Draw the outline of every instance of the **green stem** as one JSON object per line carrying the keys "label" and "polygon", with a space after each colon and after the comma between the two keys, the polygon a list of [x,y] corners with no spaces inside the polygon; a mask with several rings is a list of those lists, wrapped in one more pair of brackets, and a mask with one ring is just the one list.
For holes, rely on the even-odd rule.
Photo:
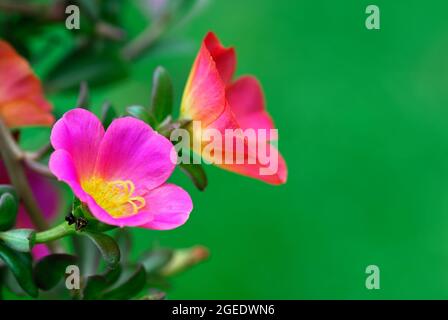
{"label": "green stem", "polygon": [[159,18],[155,21],[133,40],[124,47],[121,52],[123,58],[127,61],[132,61],[138,58],[155,44],[165,32],[171,21],[171,17],[168,13]]}
{"label": "green stem", "polygon": [[36,233],[35,244],[41,243],[45,243],[53,241],[75,233],[76,232],[74,223],[73,225],[68,225],[68,223],[64,221],[60,224],[48,230]]}

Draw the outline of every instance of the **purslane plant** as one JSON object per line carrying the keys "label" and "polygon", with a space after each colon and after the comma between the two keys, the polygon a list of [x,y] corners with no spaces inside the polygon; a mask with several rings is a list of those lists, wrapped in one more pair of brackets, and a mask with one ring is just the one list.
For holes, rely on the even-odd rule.
{"label": "purslane plant", "polygon": [[[192,121],[199,121],[203,130],[211,128],[223,133],[228,130],[268,130],[275,129],[272,119],[266,111],[262,89],[256,77],[248,76],[233,80],[236,64],[235,49],[223,47],[215,35],[210,32],[205,38],[194,63],[184,91],[178,120],[172,120],[173,99],[170,78],[162,67],[154,72],[151,106],[147,107],[135,106],[126,108],[128,115],[118,116],[111,107],[105,108],[101,119],[88,110],[81,108],[84,102],[67,112],[54,123],[51,104],[45,99],[41,84],[26,61],[6,42],[0,40],[0,148],[2,159],[0,168],[0,258],[6,266],[0,266],[0,295],[3,285],[14,291],[11,278],[15,278],[23,291],[34,297],[53,292],[56,297],[66,296],[77,299],[120,299],[137,298],[155,299],[163,297],[158,291],[147,291],[152,288],[166,289],[166,278],[204,260],[208,255],[208,250],[201,246],[185,249],[154,248],[135,261],[130,260],[131,239],[124,226],[161,230],[177,228],[187,221],[194,205],[188,193],[179,186],[166,182],[179,162],[176,148],[168,138],[178,129],[186,129],[201,146],[206,143],[203,136],[192,129]],[[269,174],[259,173],[267,166],[252,149],[244,147],[243,151],[233,148],[212,148],[207,155],[192,146],[192,151],[205,159],[219,152],[230,154],[230,160],[240,155],[245,159],[253,159],[252,163],[218,163],[219,167],[272,184],[284,184],[287,178],[286,163],[273,144],[276,138],[269,135],[266,139],[253,142],[257,149],[263,148],[278,161],[277,171]],[[52,126],[51,144],[36,152],[25,152],[19,147],[20,129],[25,126]],[[59,281],[66,276],[67,265],[85,265],[81,286],[67,289]],[[205,172],[200,164],[180,163],[181,167],[201,191],[207,184]],[[61,192],[56,180],[62,181],[70,187],[73,197],[70,212],[62,213]],[[234,142],[246,146],[254,141],[236,134]],[[57,213],[65,219],[51,228]],[[98,251],[106,264],[102,268],[98,261]],[[80,101],[85,100],[86,91],[80,93]],[[48,164],[43,155],[49,155]],[[67,245],[67,240],[73,241],[72,245]]]}

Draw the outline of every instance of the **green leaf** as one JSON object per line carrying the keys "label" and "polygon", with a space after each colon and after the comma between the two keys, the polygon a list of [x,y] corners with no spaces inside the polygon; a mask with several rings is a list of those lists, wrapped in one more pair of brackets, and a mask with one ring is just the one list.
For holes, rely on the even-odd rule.
{"label": "green leaf", "polygon": [[173,250],[169,249],[157,249],[150,251],[142,256],[139,260],[142,265],[143,265],[145,269],[148,274],[155,273],[168,263],[171,259],[173,255]]}
{"label": "green leaf", "polygon": [[75,254],[79,257],[79,266],[81,271],[82,269],[83,276],[87,277],[96,274],[98,269],[99,263],[101,258],[100,253],[96,247],[88,237],[80,236],[72,236],[74,246],[74,250]]}
{"label": "green leaf", "polygon": [[112,269],[116,267],[120,260],[120,252],[119,248],[117,244],[113,238],[105,234],[101,233],[88,232],[84,232],[81,234],[88,236],[97,247],[101,253],[108,266],[108,267]]}
{"label": "green leaf", "polygon": [[155,120],[148,111],[142,106],[135,105],[133,106],[129,106],[126,108],[126,112],[132,116],[145,122],[155,128],[156,122]]}
{"label": "green leaf", "polygon": [[22,252],[29,252],[34,245],[35,241],[35,231],[31,229],[15,229],[5,232],[0,232],[0,239],[7,245],[14,250]]}
{"label": "green leaf", "polygon": [[173,88],[171,79],[167,72],[164,68],[159,66],[154,72],[153,77],[153,83],[151,101],[149,112],[154,116],[158,123],[162,122],[167,116],[171,115],[173,106]]}
{"label": "green leaf", "polygon": [[75,256],[67,254],[53,254],[44,257],[37,262],[34,268],[34,278],[36,283],[39,288],[46,291],[52,289],[58,284],[60,280],[64,278],[66,274],[66,270],[67,266],[76,264],[79,259]]}
{"label": "green leaf", "polygon": [[104,290],[106,290],[109,286],[109,284],[105,277],[101,275],[95,275],[87,277],[86,285],[83,291],[83,299],[86,300],[93,300],[100,299]]}
{"label": "green leaf", "polygon": [[119,279],[121,274],[122,274],[122,269],[121,265],[117,265],[117,267],[116,268],[107,270],[103,275],[109,284],[113,284]]}
{"label": "green leaf", "polygon": [[38,290],[36,284],[34,283],[32,271],[32,260],[30,255],[18,252],[13,251],[12,249],[0,242],[0,257],[10,269],[17,281],[24,291],[28,293],[31,296],[36,298],[38,295]]}
{"label": "green leaf", "polygon": [[187,164],[181,163],[179,166],[182,171],[191,179],[194,184],[200,191],[204,191],[208,184],[208,180],[204,169],[203,168],[201,164],[192,164],[194,163]]}
{"label": "green leaf", "polygon": [[67,89],[77,89],[80,82],[85,81],[92,87],[106,84],[126,78],[128,74],[128,67],[125,61],[120,57],[118,53],[111,50],[97,50],[91,44],[74,50],[64,58],[52,69],[49,72],[45,78],[45,83],[48,90],[55,91]]}
{"label": "green leaf", "polygon": [[126,228],[121,228],[116,231],[116,232],[114,236],[115,240],[119,246],[121,255],[121,259],[124,263],[128,262],[130,253],[132,248],[132,239],[130,231]]}
{"label": "green leaf", "polygon": [[106,102],[106,103],[103,104],[101,112],[101,121],[105,128],[109,128],[108,127],[111,123],[117,116],[117,114],[115,110],[111,104]]}
{"label": "green leaf", "polygon": [[14,226],[16,220],[18,209],[19,204],[18,203],[18,198],[16,193],[12,186],[6,185],[0,185],[0,231],[8,230]]}
{"label": "green leaf", "polygon": [[139,293],[145,287],[146,281],[146,272],[143,266],[140,265],[135,273],[129,277],[129,278],[118,286],[104,293],[103,297],[104,299],[117,300],[129,299],[133,297]]}
{"label": "green leaf", "polygon": [[168,277],[179,273],[184,271],[189,268],[202,262],[209,257],[209,251],[206,247],[199,245],[188,248],[174,250],[172,259],[160,270],[159,274],[163,276]]}
{"label": "green leaf", "polygon": [[83,299],[86,300],[100,299],[104,291],[115,283],[119,278],[122,272],[122,268],[119,264],[118,267],[114,269],[108,271],[102,275],[95,275],[87,277],[86,285],[83,291]]}

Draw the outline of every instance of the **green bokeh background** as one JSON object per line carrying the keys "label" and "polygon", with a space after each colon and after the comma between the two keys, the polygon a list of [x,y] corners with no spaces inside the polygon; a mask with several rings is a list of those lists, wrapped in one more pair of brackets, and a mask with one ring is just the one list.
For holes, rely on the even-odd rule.
{"label": "green bokeh background", "polygon": [[[216,0],[211,2],[194,20],[170,32],[162,45],[133,67],[132,77],[124,83],[92,92],[95,108],[107,97],[119,108],[132,104],[148,104],[152,71],[158,65],[164,65],[174,78],[176,98],[179,102],[189,70],[202,38],[208,30],[214,30],[226,45],[235,45],[238,55],[238,74],[255,74],[263,84],[269,110],[279,129],[279,147],[288,164],[289,178],[286,185],[276,187],[207,166],[210,185],[204,194],[195,190],[190,181],[178,171],[172,178],[191,192],[195,208],[188,223],[179,229],[165,232],[135,229],[135,256],[155,243],[165,246],[182,247],[203,243],[211,250],[209,261],[173,279],[173,287],[168,297],[184,299],[240,298],[245,299],[304,299],[327,298],[345,299],[414,298],[448,298],[448,3],[444,0],[374,0],[328,1]],[[381,31],[370,31],[365,28],[365,7],[375,3],[381,10]],[[381,272],[381,290],[365,289],[365,267],[372,264],[379,265]],[[131,7],[122,14],[129,20],[131,31],[136,32],[145,26],[144,19]],[[59,111],[74,107],[75,97],[51,96]],[[177,46],[168,45],[170,40],[178,42]]]}

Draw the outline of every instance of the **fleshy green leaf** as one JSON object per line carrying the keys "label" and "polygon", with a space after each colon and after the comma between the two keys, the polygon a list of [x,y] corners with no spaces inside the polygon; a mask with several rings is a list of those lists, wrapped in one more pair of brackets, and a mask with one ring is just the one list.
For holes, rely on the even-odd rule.
{"label": "fleshy green leaf", "polygon": [[199,245],[188,248],[174,250],[173,253],[172,259],[159,271],[160,275],[167,277],[177,274],[205,260],[209,257],[209,251],[206,247]]}
{"label": "fleshy green leaf", "polygon": [[172,84],[171,79],[167,72],[164,68],[159,66],[154,72],[153,77],[153,85],[152,90],[151,103],[149,112],[154,116],[158,123],[162,122],[167,116],[171,115],[173,106],[173,88]]}
{"label": "fleshy green leaf", "polygon": [[60,280],[64,278],[67,266],[76,264],[79,259],[75,256],[67,254],[53,254],[44,257],[35,264],[34,271],[34,278],[36,283],[39,288],[46,291],[52,289],[58,284]]}
{"label": "fleshy green leaf", "polygon": [[156,122],[155,120],[148,111],[142,106],[135,105],[133,106],[129,106],[126,108],[126,112],[132,116],[145,122],[155,128]]}
{"label": "fleshy green leaf", "polygon": [[0,239],[7,245],[14,250],[22,252],[29,252],[34,245],[35,241],[35,231],[31,229],[15,229],[5,232],[0,232]]}
{"label": "fleshy green leaf", "polygon": [[16,220],[18,209],[19,204],[18,203],[18,198],[16,193],[12,186],[8,185],[0,185],[0,231],[8,230],[14,226]]}
{"label": "fleshy green leaf", "polygon": [[113,284],[119,279],[121,274],[122,274],[122,269],[121,265],[117,265],[117,267],[116,268],[107,270],[103,275],[109,284]]}
{"label": "fleshy green leaf", "polygon": [[36,284],[34,283],[32,271],[32,260],[30,255],[28,254],[13,251],[12,249],[0,242],[0,257],[10,269],[17,281],[24,291],[28,293],[31,297],[38,297],[38,290]]}
{"label": "fleshy green leaf", "polygon": [[87,277],[96,274],[99,264],[101,258],[100,253],[96,247],[88,237],[80,236],[72,236],[74,247],[75,253],[79,258],[79,266],[82,271],[83,276]]}
{"label": "fleshy green leaf", "polygon": [[200,191],[204,191],[208,184],[208,180],[204,169],[203,168],[201,164],[192,164],[194,163],[187,164],[181,163],[179,166],[182,171],[191,179],[194,184]]}
{"label": "fleshy green leaf", "polygon": [[159,270],[168,263],[171,259],[173,255],[173,250],[169,249],[155,249],[145,254],[139,259],[140,263],[144,266],[145,269],[148,274],[157,272]]}
{"label": "fleshy green leaf", "polygon": [[146,272],[143,266],[140,265],[135,273],[122,283],[118,286],[104,293],[103,298],[105,299],[116,300],[129,299],[133,297],[139,293],[145,287],[146,281]]}
{"label": "fleshy green leaf", "polygon": [[120,260],[120,252],[119,248],[117,244],[113,238],[105,234],[101,233],[88,232],[84,232],[81,234],[88,236],[93,242],[97,247],[101,253],[108,266],[108,267],[112,269],[116,267]]}
{"label": "fleshy green leaf", "polygon": [[118,267],[112,270],[108,270],[105,274],[101,275],[94,275],[87,278],[86,285],[83,291],[83,299],[87,300],[100,299],[104,291],[115,283],[119,278],[122,272],[122,268],[119,264]]}
{"label": "fleshy green leaf", "polygon": [[131,251],[132,241],[131,235],[130,231],[126,228],[122,228],[118,229],[114,236],[115,240],[117,243],[120,249],[121,256],[121,260],[125,263],[129,260],[129,255]]}
{"label": "fleshy green leaf", "polygon": [[101,121],[105,128],[109,128],[108,127],[111,123],[117,116],[117,114],[115,110],[111,104],[109,103],[104,103],[102,107],[101,114]]}
{"label": "fleshy green leaf", "polygon": [[83,291],[83,299],[86,300],[91,300],[100,299],[102,294],[109,286],[109,284],[105,277],[101,275],[92,275],[94,276],[89,276],[87,279],[86,285]]}

